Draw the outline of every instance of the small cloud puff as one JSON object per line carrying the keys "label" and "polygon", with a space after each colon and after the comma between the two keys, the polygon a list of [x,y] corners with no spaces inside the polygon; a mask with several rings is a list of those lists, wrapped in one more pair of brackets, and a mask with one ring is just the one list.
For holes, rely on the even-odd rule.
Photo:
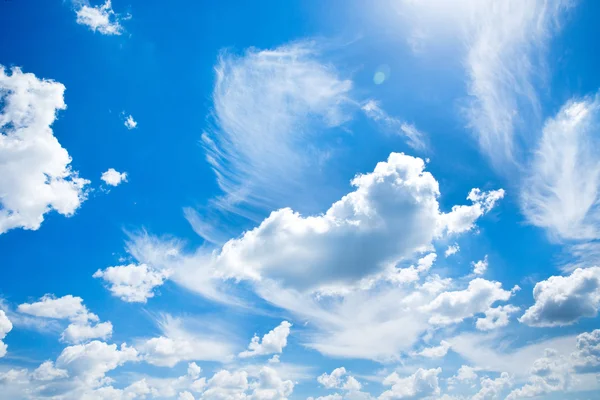
{"label": "small cloud puff", "polygon": [[101,175],[101,180],[105,182],[108,185],[113,186],[117,186],[123,182],[127,182],[127,173],[125,172],[121,173],[117,171],[113,168],[110,168]]}

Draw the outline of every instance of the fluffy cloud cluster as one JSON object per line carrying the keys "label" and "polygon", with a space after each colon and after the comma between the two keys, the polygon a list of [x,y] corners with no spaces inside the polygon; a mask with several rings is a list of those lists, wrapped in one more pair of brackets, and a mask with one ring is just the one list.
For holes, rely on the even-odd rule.
{"label": "fluffy cloud cluster", "polygon": [[512,386],[512,379],[508,373],[502,372],[498,378],[492,379],[488,377],[484,377],[480,379],[481,388],[472,398],[472,400],[489,400],[500,399],[503,392]]}
{"label": "fluffy cloud cluster", "polygon": [[596,316],[600,307],[600,267],[592,267],[587,269],[577,269],[568,276],[553,276],[546,280],[537,283],[534,288],[533,295],[535,302],[518,321],[529,325],[541,327],[569,325],[584,317],[592,317]]}
{"label": "fluffy cloud cluster", "polygon": [[287,339],[289,335],[292,324],[287,321],[283,321],[281,324],[263,336],[262,341],[256,334],[252,339],[247,350],[240,353],[239,356],[243,358],[264,355],[268,355],[276,353],[282,353],[283,349],[287,344]]}
{"label": "fluffy cloud cluster", "polygon": [[507,396],[507,400],[535,397],[554,392],[566,390],[570,379],[569,363],[555,350],[551,349],[547,349],[543,357],[535,361],[531,369],[531,375],[528,383],[520,388],[514,390]]}
{"label": "fluffy cloud cluster", "polygon": [[[62,399],[68,400],[93,399],[120,399],[121,397],[109,397],[102,395],[114,391],[104,385],[111,380],[106,378],[106,374],[128,362],[137,362],[137,354],[136,350],[124,344],[120,346],[99,341],[90,341],[92,342],[67,347],[61,352],[55,362],[46,361],[31,373],[25,369],[13,369],[0,375],[0,381],[3,385],[3,394],[12,399],[47,398],[58,396]],[[133,399],[138,397],[131,396],[127,399]]]}
{"label": "fluffy cloud cluster", "polygon": [[581,373],[596,372],[600,372],[600,330],[596,330],[580,334],[577,338],[577,349],[571,356],[575,371]]}
{"label": "fluffy cloud cluster", "polygon": [[111,322],[99,322],[98,316],[90,312],[83,304],[83,298],[68,295],[58,298],[51,295],[45,295],[37,302],[20,304],[16,310],[21,313],[37,317],[61,320],[64,319],[71,321],[62,334],[61,339],[67,342],[76,343],[82,342],[96,338],[105,339],[111,336],[113,328]]}
{"label": "fluffy cloud cluster", "polygon": [[489,281],[481,278],[477,278],[469,282],[468,286],[465,290],[444,292],[434,299],[431,303],[424,307],[424,311],[431,314],[429,322],[436,325],[444,325],[459,322],[478,313],[483,312],[489,309],[491,305],[498,301],[508,301],[517,287],[511,291],[503,290],[501,283]]}
{"label": "fluffy cloud cluster", "polygon": [[161,286],[169,275],[169,271],[163,270],[155,270],[145,264],[136,265],[132,264],[128,265],[116,266],[109,267],[104,270],[98,270],[93,275],[94,278],[100,278],[109,284],[109,289],[114,296],[118,297],[127,302],[133,302],[146,303],[148,299],[154,297],[154,288]]}
{"label": "fluffy cloud cluster", "polygon": [[92,31],[107,35],[121,35],[124,29],[120,23],[122,19],[112,8],[111,0],[107,0],[104,4],[96,6],[90,6],[87,0],[75,0],[77,5],[76,14],[77,17],[76,22],[79,24],[88,26]]}
{"label": "fluffy cloud cluster", "polygon": [[51,128],[58,111],[66,108],[64,97],[65,86],[51,80],[39,79],[31,73],[24,73],[18,68],[13,68],[10,75],[0,66],[0,226],[0,234],[15,228],[37,230],[43,221],[45,214],[53,210],[65,216],[72,216],[86,198],[85,187],[90,182],[79,177],[77,172],[70,168],[71,158],[55,137]]}
{"label": "fluffy cloud cluster", "polygon": [[0,310],[0,358],[5,357],[7,350],[7,345],[2,341],[11,330],[12,330],[13,326],[11,322],[7,317],[4,311]]}
{"label": "fluffy cloud cluster", "polygon": [[383,384],[392,388],[382,393],[379,397],[380,400],[407,399],[413,399],[424,398],[431,396],[439,395],[440,391],[438,375],[442,372],[441,368],[431,369],[425,369],[419,368],[415,373],[407,377],[402,378],[395,372],[384,379]]}
{"label": "fluffy cloud cluster", "polygon": [[288,208],[275,211],[256,228],[245,233],[241,238],[229,240],[213,258],[214,267],[226,278],[258,280],[269,278],[300,290],[311,290],[323,285],[352,283],[431,246],[433,240],[443,235],[456,234],[472,229],[476,220],[491,209],[503,195],[503,190],[484,192],[473,189],[467,198],[474,204],[466,206],[454,206],[449,213],[440,212],[438,201],[439,191],[438,183],[430,173],[425,171],[425,163],[421,159],[393,152],[386,162],[379,162],[373,172],[357,176],[351,182],[356,189],[335,203],[323,215],[304,217]]}
{"label": "fluffy cloud cluster", "polygon": [[520,311],[520,308],[512,305],[504,305],[493,308],[490,308],[485,311],[485,317],[477,319],[476,325],[477,329],[485,331],[496,329],[508,325],[509,321],[509,315]]}

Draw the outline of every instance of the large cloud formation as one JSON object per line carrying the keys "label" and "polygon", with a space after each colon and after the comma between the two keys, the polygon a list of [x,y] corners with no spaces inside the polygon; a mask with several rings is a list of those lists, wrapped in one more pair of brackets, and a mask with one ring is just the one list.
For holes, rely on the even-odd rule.
{"label": "large cloud formation", "polygon": [[77,172],[70,169],[71,158],[55,137],[51,128],[58,111],[66,108],[63,95],[66,87],[55,81],[37,78],[34,74],[24,73],[18,68],[13,68],[9,75],[0,64],[0,104],[2,108],[0,115],[0,234],[15,228],[37,230],[43,221],[45,214],[53,210],[65,216],[72,216],[86,198],[84,188],[90,182],[79,177]]}

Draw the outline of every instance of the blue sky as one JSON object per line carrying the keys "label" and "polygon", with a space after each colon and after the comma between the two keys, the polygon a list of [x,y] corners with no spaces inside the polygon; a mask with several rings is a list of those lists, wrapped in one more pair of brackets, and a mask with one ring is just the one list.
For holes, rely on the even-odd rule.
{"label": "blue sky", "polygon": [[429,0],[238,2],[44,1],[11,0],[0,5],[0,224],[0,393],[8,399],[325,399],[594,399],[600,392],[600,245],[600,57],[597,50],[599,4],[590,0]]}

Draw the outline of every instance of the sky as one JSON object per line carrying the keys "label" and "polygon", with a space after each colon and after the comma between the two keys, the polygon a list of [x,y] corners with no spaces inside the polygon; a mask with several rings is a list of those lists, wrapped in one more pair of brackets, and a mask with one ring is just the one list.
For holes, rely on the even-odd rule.
{"label": "sky", "polygon": [[433,400],[597,399],[600,393],[600,109],[600,53],[598,49],[600,3],[590,0],[316,0],[262,1],[7,0],[0,3],[0,301],[0,395],[1,399],[356,400],[428,399]]}

